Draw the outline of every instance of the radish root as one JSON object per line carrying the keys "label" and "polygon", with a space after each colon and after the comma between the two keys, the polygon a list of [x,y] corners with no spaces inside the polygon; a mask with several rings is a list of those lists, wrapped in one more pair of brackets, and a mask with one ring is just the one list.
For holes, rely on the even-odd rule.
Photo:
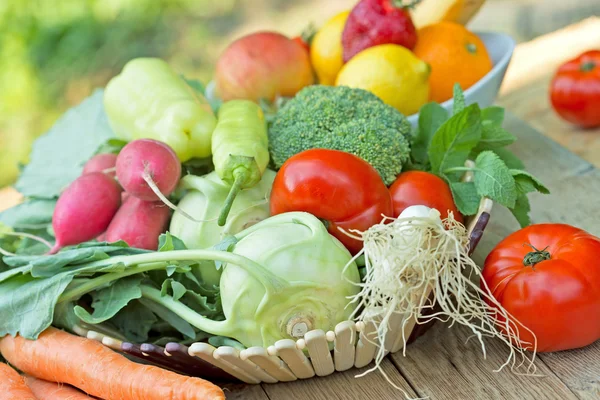
{"label": "radish root", "polygon": [[[519,336],[520,328],[532,332],[516,320],[493,296],[484,281],[483,289],[470,278],[474,275],[481,277],[480,269],[468,255],[469,238],[466,228],[450,215],[440,224],[439,216],[402,218],[396,219],[384,217],[381,223],[373,226],[364,232],[353,230],[345,233],[364,242],[364,247],[353,259],[365,254],[366,275],[359,294],[352,297],[350,303],[356,307],[352,317],[365,323],[373,320],[377,327],[375,342],[378,348],[375,359],[375,367],[357,376],[363,376],[377,368],[385,375],[380,365],[389,350],[384,348],[383,344],[389,328],[388,321],[395,312],[405,314],[402,329],[414,318],[418,324],[425,324],[433,320],[451,321],[450,327],[456,323],[469,327],[480,343],[484,358],[486,353],[483,337],[497,338],[507,345],[510,350],[508,358],[496,371],[510,365],[513,372],[520,374],[518,370],[525,366],[525,374],[532,375],[536,369],[534,362],[537,344],[522,341]],[[437,305],[441,310],[425,317],[421,314]],[[405,355],[407,338],[403,335],[403,352]],[[533,349],[532,356],[528,357],[525,348]],[[403,390],[391,382],[386,375],[387,380],[398,389]]]}

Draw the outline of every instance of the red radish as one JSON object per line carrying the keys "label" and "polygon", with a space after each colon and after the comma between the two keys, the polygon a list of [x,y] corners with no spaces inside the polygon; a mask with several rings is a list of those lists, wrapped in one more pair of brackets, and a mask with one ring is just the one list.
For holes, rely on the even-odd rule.
{"label": "red radish", "polygon": [[116,164],[117,156],[116,154],[108,153],[102,153],[94,156],[89,160],[85,163],[82,174],[85,174],[93,172],[103,172],[109,170],[108,172],[104,172],[108,175],[114,178],[116,174],[114,170]]}
{"label": "red radish", "polygon": [[116,162],[116,174],[119,182],[126,192],[142,200],[151,201],[164,200],[177,186],[181,173],[181,164],[176,154],[167,144],[151,139],[138,139],[127,144],[118,155]]}
{"label": "red radish", "polygon": [[104,239],[108,242],[114,242],[119,240],[123,240],[131,247],[153,250],[157,250],[159,235],[165,231],[170,218],[170,209],[160,202],[148,202],[130,195],[120,208],[112,220],[106,232]]}
{"label": "red radish", "polygon": [[121,204],[121,189],[115,180],[100,172],[93,172],[81,176],[71,183],[58,199],[52,218],[52,225],[56,238],[56,242],[49,254],[54,254],[65,246],[77,244],[93,239],[106,230]]}

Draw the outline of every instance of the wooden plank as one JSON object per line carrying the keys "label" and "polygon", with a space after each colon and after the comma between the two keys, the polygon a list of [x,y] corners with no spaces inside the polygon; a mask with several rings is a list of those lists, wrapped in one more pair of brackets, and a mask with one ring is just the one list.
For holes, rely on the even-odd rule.
{"label": "wooden plank", "polygon": [[445,324],[437,323],[430,331],[407,348],[406,357],[403,357],[401,351],[390,356],[403,375],[417,391],[420,396],[428,396],[432,399],[460,399],[465,400],[488,399],[519,400],[541,399],[548,400],[569,400],[577,398],[561,380],[553,375],[552,371],[541,361],[537,360],[538,372],[547,375],[542,378],[528,377],[516,375],[506,369],[500,372],[494,372],[506,359],[508,352],[507,347],[497,340],[486,340],[487,357],[485,361],[478,341],[474,338],[465,343],[472,334],[467,328],[455,326],[449,330]]}
{"label": "wooden plank", "polygon": [[225,394],[227,400],[269,400],[269,398],[263,389],[260,385],[250,385],[240,384],[229,383],[225,384],[218,384],[223,390]]}
{"label": "wooden plank", "polygon": [[[336,372],[326,377],[319,377],[287,383],[269,384],[261,384],[271,400],[303,399],[320,400],[329,400],[404,399],[402,392],[388,383],[379,371],[374,371],[364,377],[356,378],[355,376],[370,367],[359,369],[352,369],[341,372]],[[389,360],[385,359],[381,367],[394,384],[406,391],[411,398],[415,398],[416,394]]]}

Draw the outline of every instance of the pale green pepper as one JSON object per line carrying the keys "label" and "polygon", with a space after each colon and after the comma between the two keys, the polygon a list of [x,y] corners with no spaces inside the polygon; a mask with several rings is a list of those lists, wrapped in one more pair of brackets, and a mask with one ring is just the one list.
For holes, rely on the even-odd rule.
{"label": "pale green pepper", "polygon": [[154,139],[168,144],[174,150],[181,162],[194,158],[204,158],[211,155],[211,137],[216,125],[216,118],[207,100],[199,93],[193,89],[163,60],[156,58],[136,58],[127,63],[120,74],[111,79],[104,92],[104,106],[111,126],[118,137],[129,141],[142,138]]}
{"label": "pale green pepper", "polygon": [[218,222],[220,226],[224,225],[233,201],[240,190],[252,187],[259,182],[269,162],[268,140],[267,133],[267,124],[262,109],[254,102],[247,100],[232,100],[221,105],[218,114],[218,124],[213,133],[212,142],[213,163],[217,173],[222,180],[231,186],[229,194],[224,203]]}

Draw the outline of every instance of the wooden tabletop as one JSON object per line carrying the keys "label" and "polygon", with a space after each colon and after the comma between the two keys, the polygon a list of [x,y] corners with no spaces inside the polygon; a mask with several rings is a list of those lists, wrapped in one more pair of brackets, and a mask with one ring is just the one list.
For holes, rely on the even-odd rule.
{"label": "wooden tabletop", "polygon": [[[600,44],[600,19],[589,19],[579,24],[518,46],[498,102],[509,110],[505,127],[519,138],[512,150],[525,162],[528,169],[543,180],[553,193],[549,196],[531,195],[534,223],[549,221],[570,223],[600,236],[600,208],[596,205],[600,195],[600,152],[600,130],[583,132],[563,122],[551,111],[547,98],[547,85],[554,69],[559,63]],[[600,399],[600,342],[579,350],[540,355],[535,362],[542,377],[517,376],[508,370],[493,372],[504,360],[508,352],[498,341],[488,340],[486,361],[475,341],[466,342],[469,333],[464,329],[438,324],[409,347],[405,358],[400,352],[389,356],[382,365],[383,370],[394,383],[408,392],[411,397],[428,396],[432,399],[501,399],[506,400],[561,399]],[[402,394],[387,382],[381,373],[376,371],[362,378],[354,378],[362,370],[351,370],[324,377],[285,383],[254,385],[229,385],[225,387],[228,399],[263,400],[309,399],[314,400],[355,399],[402,399]],[[496,206],[484,236],[473,258],[480,263],[498,241],[519,227],[507,210]],[[5,190],[0,193],[0,209],[8,207],[19,200],[13,191]]]}

